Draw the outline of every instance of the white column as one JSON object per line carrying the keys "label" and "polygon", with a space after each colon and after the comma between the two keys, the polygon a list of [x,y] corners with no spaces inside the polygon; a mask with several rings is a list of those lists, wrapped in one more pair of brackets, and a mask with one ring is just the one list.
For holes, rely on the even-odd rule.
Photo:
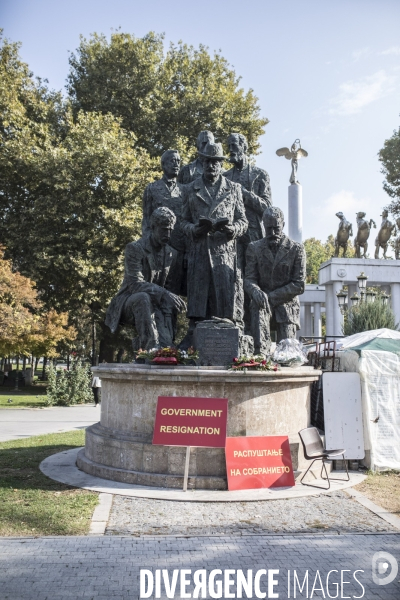
{"label": "white column", "polygon": [[400,323],[400,283],[392,283],[391,286],[391,301],[392,309],[395,315],[395,319],[396,323]]}
{"label": "white column", "polygon": [[[333,302],[333,293],[332,288],[333,288],[332,284],[326,284],[325,287],[325,302],[326,324],[326,336],[328,337],[334,335],[334,325]],[[336,297],[335,300],[336,302]]]}
{"label": "white column", "polygon": [[289,238],[297,242],[302,242],[302,186],[299,184],[291,184],[288,189],[288,226]]}
{"label": "white column", "polygon": [[314,304],[314,326],[313,335],[316,337],[321,337],[322,333],[321,309],[321,303],[317,302],[315,303]]}
{"label": "white column", "polygon": [[296,332],[296,337],[298,340],[300,336],[304,336],[305,334],[305,314],[304,310],[305,306],[306,305],[300,304],[300,330]]}
{"label": "white column", "polygon": [[312,322],[311,305],[305,305],[304,309],[305,327],[305,332],[303,335],[310,337],[312,334]]}
{"label": "white column", "polygon": [[342,327],[343,317],[340,311],[339,304],[336,295],[342,288],[342,283],[338,281],[339,282],[333,282],[332,288],[333,292],[333,303],[334,325],[334,334],[332,335],[338,336],[342,336]]}
{"label": "white column", "polygon": [[348,297],[347,299],[349,307],[351,307],[351,303],[350,298],[357,292],[359,296],[360,295],[358,292],[358,285],[356,284],[348,284]]}

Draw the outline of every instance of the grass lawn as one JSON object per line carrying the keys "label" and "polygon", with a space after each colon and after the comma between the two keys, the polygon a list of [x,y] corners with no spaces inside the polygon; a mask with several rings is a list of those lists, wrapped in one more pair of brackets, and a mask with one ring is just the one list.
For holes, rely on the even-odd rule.
{"label": "grass lawn", "polygon": [[400,473],[393,471],[388,471],[384,472],[369,472],[366,480],[353,488],[362,493],[372,501],[392,513],[400,517]]}
{"label": "grass lawn", "polygon": [[[22,387],[17,391],[15,391],[14,387],[0,386],[0,408],[37,408],[44,407],[45,405],[47,383],[41,382],[31,386]],[[10,398],[13,402],[7,402]]]}
{"label": "grass lawn", "polygon": [[97,493],[71,487],[49,479],[40,472],[39,465],[44,458],[55,453],[84,445],[84,430],[44,435],[25,439],[0,443],[0,536],[83,535],[88,533],[93,511],[98,501]]}

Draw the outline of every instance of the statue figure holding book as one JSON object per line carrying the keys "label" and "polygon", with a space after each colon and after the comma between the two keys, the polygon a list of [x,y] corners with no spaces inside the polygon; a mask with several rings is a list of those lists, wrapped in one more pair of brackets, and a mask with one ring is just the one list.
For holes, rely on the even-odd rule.
{"label": "statue figure holding book", "polygon": [[195,322],[212,317],[226,318],[241,325],[243,313],[243,291],[241,275],[237,265],[237,256],[236,239],[246,232],[248,224],[242,198],[241,186],[226,179],[222,174],[222,163],[225,159],[221,144],[209,142],[201,154],[204,172],[202,176],[185,187],[183,194],[182,228],[190,240],[190,246],[188,258],[188,277],[187,281],[188,309],[187,315],[190,320],[190,331],[194,330]]}

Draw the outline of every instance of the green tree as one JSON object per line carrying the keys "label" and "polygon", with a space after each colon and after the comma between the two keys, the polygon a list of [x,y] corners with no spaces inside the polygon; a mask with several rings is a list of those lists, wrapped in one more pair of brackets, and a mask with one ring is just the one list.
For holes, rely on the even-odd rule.
{"label": "green tree", "polygon": [[330,253],[327,249],[325,244],[315,238],[310,238],[304,241],[304,246],[306,253],[306,284],[318,284],[318,272],[320,265],[331,257]]}
{"label": "green tree", "polygon": [[379,153],[379,159],[383,166],[381,172],[385,175],[385,180],[383,184],[383,188],[393,200],[389,206],[389,210],[396,215],[400,215],[400,126],[398,131],[393,131],[393,136],[384,142],[384,146]]}
{"label": "green tree", "polygon": [[349,309],[345,315],[343,327],[343,334],[347,336],[362,332],[383,328],[398,330],[398,325],[395,320],[395,316],[390,306],[382,304],[379,294],[374,302],[369,302],[365,301]]}
{"label": "green tree", "polygon": [[[100,340],[108,333],[103,329],[104,310],[119,287],[123,274],[123,251],[126,244],[140,235],[142,211],[142,196],[145,186],[157,175],[159,167],[137,143],[133,133],[122,128],[119,119],[110,114],[72,112],[69,102],[63,103],[60,97],[50,93],[42,83],[34,80],[27,66],[19,58],[17,45],[4,40],[0,48],[0,240],[7,240],[7,254],[21,273],[34,280],[45,308],[69,313],[70,324],[88,329],[82,315],[90,321],[93,315],[90,307],[95,304],[104,308],[96,313]],[[120,338],[112,338],[118,348],[128,342],[122,332]]]}
{"label": "green tree", "polygon": [[[315,238],[309,238],[304,241],[304,245],[306,253],[306,284],[318,284],[318,272],[322,263],[327,261],[334,256],[335,250],[334,235],[329,235],[325,243]],[[347,257],[355,257],[355,250],[350,240],[349,242],[347,252]]]}
{"label": "green tree", "polygon": [[201,45],[196,49],[181,42],[171,46],[165,55],[163,49],[163,36],[150,33],[140,39],[125,33],[118,32],[111,35],[110,41],[103,35],[94,34],[89,40],[82,37],[76,53],[71,54],[68,88],[75,110],[109,112],[122,119],[122,127],[135,133],[138,145],[146,149],[152,156],[159,157],[166,148],[178,148],[186,161],[196,156],[195,141],[198,134],[203,129],[211,130],[222,143],[231,131],[242,132],[248,139],[250,153],[255,154],[259,151],[259,138],[263,133],[268,120],[260,116],[258,100],[251,89],[247,91],[240,87],[240,79],[224,58],[218,52],[211,56],[206,47]]}

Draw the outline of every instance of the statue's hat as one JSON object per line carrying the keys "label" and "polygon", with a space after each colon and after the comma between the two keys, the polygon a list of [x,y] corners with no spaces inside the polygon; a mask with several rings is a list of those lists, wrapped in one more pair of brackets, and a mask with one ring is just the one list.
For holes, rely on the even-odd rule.
{"label": "statue's hat", "polygon": [[208,142],[205,148],[203,153],[198,152],[201,157],[223,161],[224,160],[230,160],[224,156],[222,146],[220,143]]}

